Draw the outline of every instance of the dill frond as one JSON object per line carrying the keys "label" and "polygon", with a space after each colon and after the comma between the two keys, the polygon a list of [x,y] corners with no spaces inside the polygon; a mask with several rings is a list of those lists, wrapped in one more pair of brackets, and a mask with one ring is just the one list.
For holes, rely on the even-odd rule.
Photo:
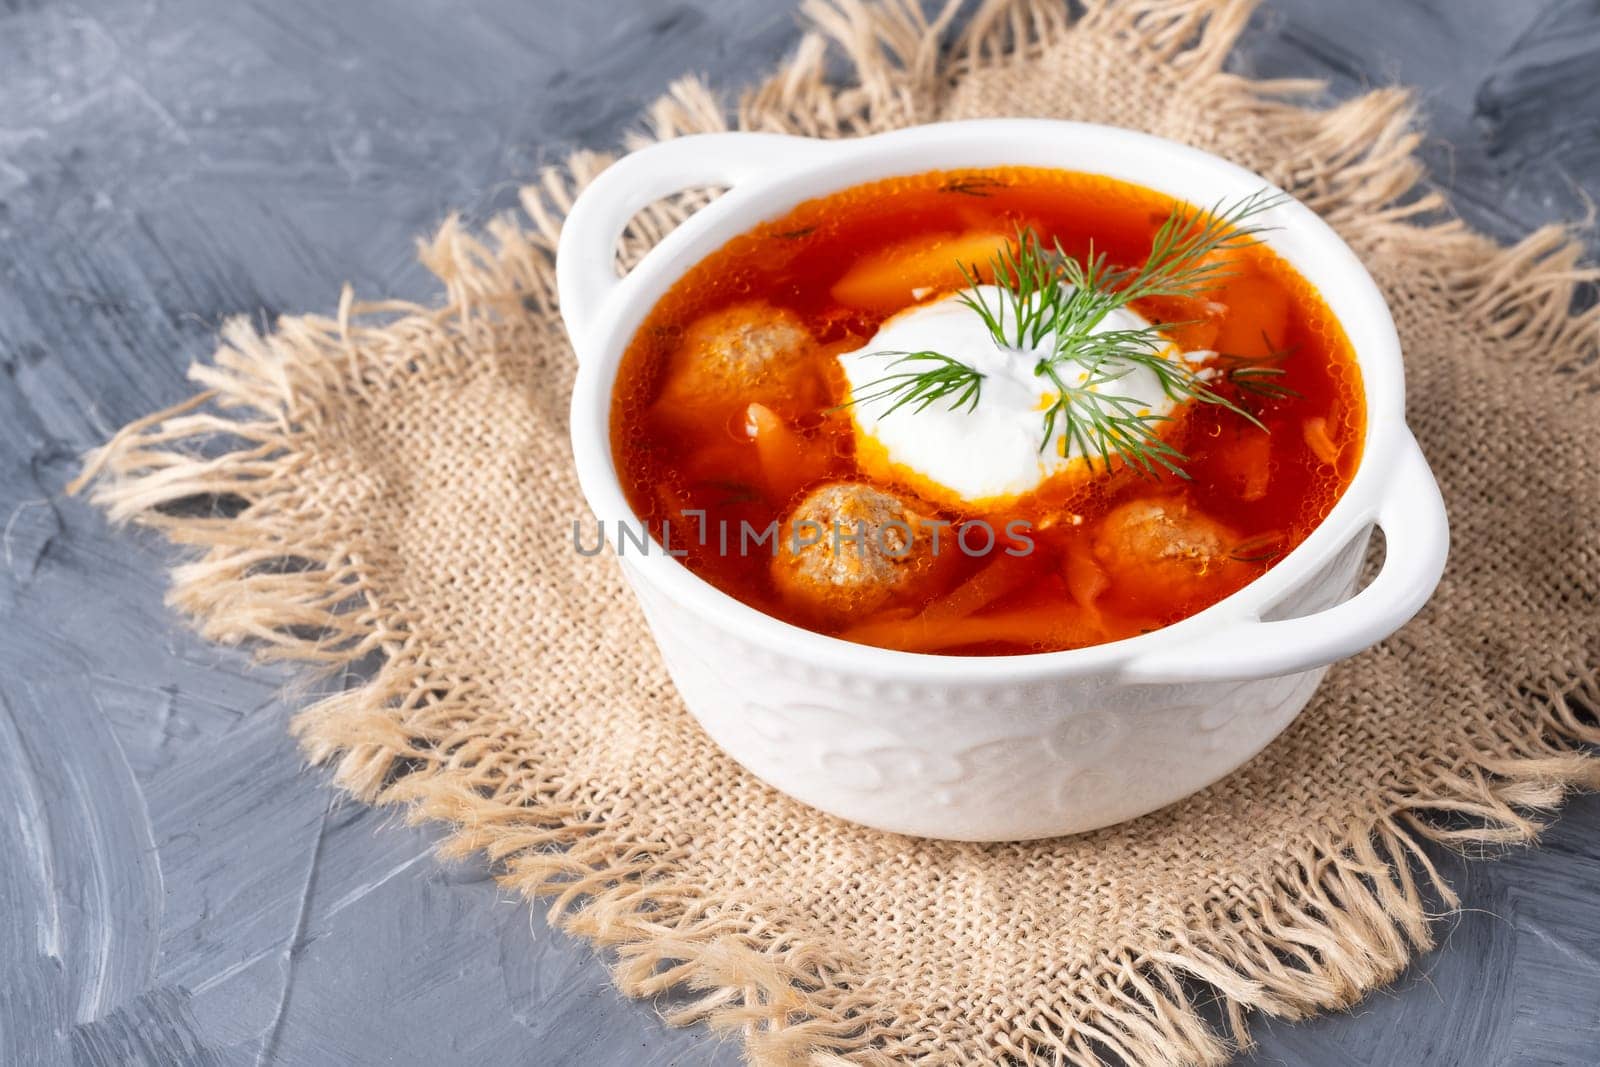
{"label": "dill frond", "polygon": [[887,352],[878,354],[899,356],[889,364],[890,368],[908,363],[927,362],[935,365],[921,370],[908,370],[886,375],[866,384],[842,407],[892,397],[896,400],[880,417],[885,417],[904,406],[913,405],[912,410],[921,412],[935,402],[953,396],[948,406],[952,410],[974,410],[978,404],[984,375],[972,367],[943,354],[931,350],[905,353]]}
{"label": "dill frond", "polygon": [[[1014,243],[990,258],[993,286],[984,286],[975,267],[958,263],[968,287],[958,297],[981,319],[997,346],[1037,358],[1033,373],[1050,381],[1055,399],[1044,411],[1041,452],[1052,447],[1078,451],[1093,469],[1097,462],[1109,473],[1115,460],[1153,477],[1163,471],[1183,478],[1186,457],[1159,434],[1169,416],[1149,414],[1141,401],[1106,389],[1138,368],[1150,372],[1170,400],[1220,406],[1265,430],[1257,416],[1214,390],[1203,370],[1183,359],[1165,333],[1172,325],[1100,330],[1107,317],[1139,300],[1160,297],[1197,298],[1231,275],[1228,253],[1254,244],[1265,228],[1249,220],[1284,201],[1283,195],[1262,190],[1230,205],[1199,211],[1185,204],[1174,210],[1153,235],[1149,257],[1138,267],[1116,267],[1092,245],[1081,259],[1066,254],[1057,241],[1047,248],[1034,230],[1020,226]],[[901,354],[891,367],[914,362],[932,365],[898,372],[871,382],[851,403],[894,397],[886,415],[909,405],[916,412],[949,397],[951,410],[976,409],[983,377],[975,368],[936,351]],[[1220,378],[1243,392],[1270,399],[1296,395],[1279,381],[1284,372],[1271,358],[1250,363],[1219,356]]]}

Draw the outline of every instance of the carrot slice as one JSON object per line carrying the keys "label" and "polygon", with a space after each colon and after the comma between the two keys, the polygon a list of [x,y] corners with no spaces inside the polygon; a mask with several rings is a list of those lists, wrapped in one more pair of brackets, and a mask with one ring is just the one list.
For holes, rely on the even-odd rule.
{"label": "carrot slice", "polygon": [[895,312],[917,299],[916,290],[925,289],[936,291],[959,289],[966,284],[963,266],[985,281],[992,280],[991,258],[1010,245],[1012,238],[1002,233],[978,232],[955,236],[941,235],[930,241],[922,239],[892,247],[857,261],[831,289],[833,299],[848,306],[878,312]]}
{"label": "carrot slice", "polygon": [[755,443],[764,481],[775,498],[783,499],[826,474],[829,462],[829,450],[810,442],[792,429],[774,411],[762,404],[752,403],[746,409],[745,431]]}
{"label": "carrot slice", "polygon": [[1281,341],[1287,331],[1291,299],[1285,288],[1238,253],[1229,253],[1231,274],[1223,280],[1219,289],[1209,295],[1211,300],[1226,306],[1211,347],[1220,352],[1247,357],[1264,357],[1272,354],[1275,342]]}
{"label": "carrot slice", "polygon": [[709,444],[685,461],[683,469],[684,482],[691,483],[714,479],[751,481],[759,474],[758,465],[750,454],[749,446],[729,440]]}
{"label": "carrot slice", "polygon": [[1110,584],[1108,576],[1083,543],[1075,540],[1066,551],[1064,572],[1069,592],[1079,607],[1087,611],[1095,611],[1094,603]]}
{"label": "carrot slice", "polygon": [[1083,615],[1062,613],[1043,620],[1037,611],[1017,611],[955,619],[918,616],[908,619],[884,619],[858,625],[845,630],[838,636],[855,642],[904,651],[931,653],[957,647],[994,643],[1025,646],[1038,645],[1061,648],[1079,647],[1104,640],[1102,628]]}
{"label": "carrot slice", "polygon": [[1247,502],[1259,501],[1265,497],[1270,483],[1271,438],[1268,432],[1250,427],[1240,430],[1237,440],[1227,443],[1220,451],[1218,466],[1228,479],[1239,498]]}
{"label": "carrot slice", "polygon": [[1038,575],[1041,565],[1038,555],[1016,556],[1001,554],[943,596],[934,599],[917,615],[882,617],[849,628],[839,636],[848,640],[906,651],[933,652],[952,647],[996,642],[1027,645],[1037,643],[1065,644],[1092,643],[1100,632],[1098,620],[1090,617],[1079,619],[1058,615],[1043,618],[1037,610],[1011,611],[982,616],[976,613],[1021,588]]}
{"label": "carrot slice", "polygon": [[930,602],[921,613],[923,618],[930,620],[956,619],[971,615],[1023,586],[1038,570],[1037,557],[1032,554],[1024,556],[1013,556],[1002,552],[955,588]]}
{"label": "carrot slice", "polygon": [[1316,417],[1303,421],[1303,436],[1307,445],[1318,458],[1327,465],[1337,467],[1341,449],[1333,440],[1329,433],[1326,418]]}

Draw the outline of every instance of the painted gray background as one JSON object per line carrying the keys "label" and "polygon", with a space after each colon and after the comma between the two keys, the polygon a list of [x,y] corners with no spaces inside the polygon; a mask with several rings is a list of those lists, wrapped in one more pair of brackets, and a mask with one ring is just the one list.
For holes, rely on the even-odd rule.
{"label": "painted gray background", "polygon": [[[601,963],[490,882],[481,864],[443,866],[428,855],[434,834],[336,799],[322,773],[304,771],[284,728],[283,677],[195,639],[162,605],[164,549],[153,537],[112,533],[85,504],[59,496],[81,453],[125,421],[188,395],[182,373],[226,315],[328,309],[346,279],[363,295],[428,295],[411,243],[454,207],[477,217],[510,203],[515,184],[574,144],[607,144],[672,77],[695,69],[732,88],[778,59],[798,32],[789,0],[572,1],[568,0],[0,0],[0,907],[0,1063],[324,1063],[733,1064],[738,1049],[703,1032],[668,1030],[652,1009],[613,992]],[[1398,81],[1421,86],[1429,117],[1428,161],[1470,222],[1510,238],[1545,220],[1582,218],[1600,187],[1600,8],[1594,0],[1268,0],[1234,62],[1246,73],[1329,77],[1336,95]],[[1600,798],[1577,800],[1540,849],[1474,865],[1443,859],[1467,903],[1442,948],[1352,1013],[1295,1026],[1262,1022],[1252,1064],[1591,1064],[1600,1059]]]}

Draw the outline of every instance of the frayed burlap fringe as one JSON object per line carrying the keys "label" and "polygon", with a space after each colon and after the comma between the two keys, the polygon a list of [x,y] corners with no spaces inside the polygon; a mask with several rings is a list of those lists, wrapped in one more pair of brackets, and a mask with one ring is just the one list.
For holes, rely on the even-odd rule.
{"label": "frayed burlap fringe", "polygon": [[[1475,648],[1477,656],[1519,657],[1424,712],[1461,720],[1363,793],[1326,781],[1283,783],[1258,760],[1233,791],[1327,793],[1294,833],[1206,879],[1185,874],[1157,908],[1109,923],[1105,940],[1054,958],[982,966],[997,944],[966,929],[947,947],[920,945],[916,916],[888,942],[843,933],[846,917],[799,915],[708,858],[709,840],[652,824],[651,803],[691,814],[706,794],[783,810],[774,824],[806,840],[804,859],[876,851],[1008,873],[1103,852],[1091,890],[1041,898],[1085,916],[1118,900],[1115,842],[1134,836],[1154,851],[1192,841],[1228,796],[1214,791],[1129,828],[1066,843],[988,847],[906,842],[814,818],[745,780],[692,732],[679,742],[710,778],[701,799],[669,796],[660,782],[590,781],[559,760],[548,690],[509,696],[505,673],[461,653],[465,637],[440,630],[438,605],[400,579],[416,546],[389,547],[366,528],[372,508],[418,488],[350,444],[349,421],[418,391],[486,380],[516,382],[534,417],[562,426],[571,364],[556,320],[552,256],[564,211],[610,157],[582,152],[523,191],[526,220],[498,219],[481,239],[450,221],[421,252],[447,294],[443,306],[356,302],[346,290],[335,316],[284,318],[268,336],[232,322],[212,363],[191,370],[203,393],[125,428],[91,458],[81,479],[114,519],[154,524],[193,555],[174,570],[170,600],[210,638],[330,669],[377,661],[371,680],[306,709],[293,724],[309,755],[357,797],[450,825],[448,855],[485,854],[508,886],[551,901],[552,919],[614,954],[617,984],[635,997],[674,992],[672,1019],[740,1033],[754,1063],[1220,1063],[1246,1042],[1249,1011],[1294,1018],[1351,1005],[1433,944],[1427,900],[1457,903],[1421,845],[1428,840],[1479,849],[1529,841],[1571,788],[1600,786],[1600,766],[1585,747],[1600,742],[1600,645],[1592,628],[1563,634],[1557,650]],[[1385,89],[1323,110],[1305,106],[1320,87],[1304,81],[1249,81],[1222,69],[1251,5],[1231,0],[1097,1],[1075,21],[1061,2],[998,0],[928,13],[914,0],[812,2],[805,7],[813,26],[783,70],[741,97],[730,121],[739,128],[846,137],[933,119],[1018,110],[1007,79],[1026,79],[1034,112],[1139,125],[1161,101],[1160,132],[1239,158],[1311,203],[1368,259],[1403,323],[1448,314],[1450,329],[1491,341],[1492,356],[1549,380],[1596,425],[1598,308],[1574,312],[1577,291],[1597,279],[1567,235],[1551,227],[1503,249],[1447,218],[1443,199],[1422,187],[1410,97]],[[649,650],[617,651],[601,643],[595,663],[624,678],[583,684],[596,710],[635,699],[688,732]],[[1433,610],[1364,661],[1388,665],[1449,640],[1453,613],[1488,611],[1472,583],[1496,563],[1448,576]],[[695,81],[682,81],[649,111],[639,142],[729,127],[729,110]],[[1355,724],[1351,760],[1384,738],[1362,734],[1361,716],[1396,714],[1371,704],[1353,668],[1337,668],[1318,700]],[[713,194],[702,189],[642,211],[623,243],[631,261]],[[1547,592],[1596,609],[1593,539],[1573,545],[1580,570]],[[1502,503],[1452,501],[1465,555]],[[1467,370],[1412,364],[1413,389],[1453,390]],[[1089,82],[1040,76],[1095,63],[1120,73],[1103,99]],[[576,489],[544,436],[550,493],[576,509]],[[566,602],[537,590],[524,622],[559,630],[573,620],[539,613]],[[616,579],[546,573],[547,584],[602,582],[594,597],[623,597]],[[830,905],[876,907],[874,891],[828,888]],[[1014,941],[1033,917],[995,919]],[[1221,1003],[1222,1032],[1209,1023],[1201,1000]],[[471,578],[447,567],[452,591]],[[836,84],[841,57],[854,77]]]}

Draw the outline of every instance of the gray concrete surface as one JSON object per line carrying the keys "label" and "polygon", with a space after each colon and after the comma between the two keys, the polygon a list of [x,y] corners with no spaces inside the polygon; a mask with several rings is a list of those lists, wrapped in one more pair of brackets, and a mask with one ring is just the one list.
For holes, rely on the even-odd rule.
{"label": "gray concrete surface", "polygon": [[[504,204],[536,164],[574,145],[611,143],[642,104],[687,69],[736,87],[779,58],[797,34],[788,0],[569,3],[561,0],[0,0],[0,1064],[322,1063],[735,1064],[738,1048],[697,1030],[677,1031],[609,987],[603,964],[490,882],[481,864],[442,865],[428,855],[434,834],[337,799],[322,773],[304,770],[286,733],[279,675],[195,639],[162,604],[164,548],[151,537],[112,532],[86,504],[60,497],[78,455],[123,422],[188,394],[182,373],[226,315],[328,309],[346,279],[364,294],[428,295],[411,243],[453,207],[478,217]],[[1509,237],[1545,220],[1583,217],[1600,184],[1600,6],[1592,0],[1345,0],[1267,0],[1235,63],[1247,73],[1328,76],[1336,96],[1395,80],[1421,86],[1429,115],[1428,160],[1472,223]],[[1262,1022],[1252,1064],[1593,1064],[1600,1051],[1600,798],[1574,802],[1542,848],[1475,865],[1442,858],[1466,901],[1442,948],[1352,1013],[1296,1025]]]}

